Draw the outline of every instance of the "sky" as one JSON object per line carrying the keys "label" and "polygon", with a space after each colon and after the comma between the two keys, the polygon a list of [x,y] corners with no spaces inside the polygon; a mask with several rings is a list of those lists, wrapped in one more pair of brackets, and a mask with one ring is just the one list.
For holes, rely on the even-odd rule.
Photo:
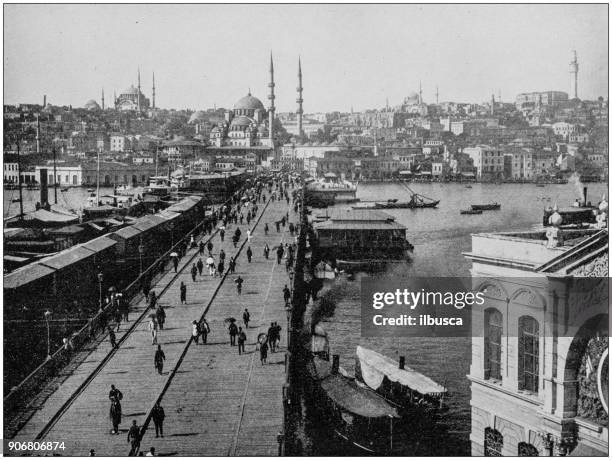
{"label": "sky", "polygon": [[143,94],[151,96],[151,74],[155,72],[157,107],[199,109],[230,106],[249,91],[267,106],[270,50],[274,57],[277,112],[295,111],[298,55],[302,61],[305,112],[350,111],[384,107],[387,97],[391,105],[397,105],[422,82],[424,102],[435,102],[435,92],[438,85],[440,101],[483,102],[500,91],[503,101],[513,101],[519,92],[554,90],[570,92],[569,64],[572,50],[577,50],[579,65],[579,98],[590,99],[608,95],[608,6],[565,4],[515,5],[164,5],[76,5],[4,5],[4,104],[42,103],[44,93],[51,104],[82,107],[89,98],[100,102],[103,87],[107,106],[113,95],[137,82],[137,68],[141,69]]}

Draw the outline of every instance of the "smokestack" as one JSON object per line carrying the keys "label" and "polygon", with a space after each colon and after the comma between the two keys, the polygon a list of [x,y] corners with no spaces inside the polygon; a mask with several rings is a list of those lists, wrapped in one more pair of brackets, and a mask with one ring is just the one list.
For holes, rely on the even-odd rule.
{"label": "smokestack", "polygon": [[340,359],[339,355],[335,354],[332,357],[332,374],[337,374],[339,370],[339,365]]}
{"label": "smokestack", "polygon": [[583,206],[586,206],[587,204],[587,188],[585,185],[583,188],[583,197],[584,203],[583,201]]}
{"label": "smokestack", "polygon": [[40,169],[40,202],[42,208],[48,201],[48,184],[47,180],[48,176],[47,169]]}
{"label": "smokestack", "polygon": [[44,95],[43,98],[43,108],[46,107],[46,95]]}
{"label": "smokestack", "polygon": [[405,356],[400,356],[399,359],[399,369],[405,369]]}

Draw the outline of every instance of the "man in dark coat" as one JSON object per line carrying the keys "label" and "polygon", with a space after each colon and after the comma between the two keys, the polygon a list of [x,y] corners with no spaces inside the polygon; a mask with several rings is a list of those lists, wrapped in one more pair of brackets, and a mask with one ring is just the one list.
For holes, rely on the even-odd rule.
{"label": "man in dark coat", "polygon": [[243,352],[245,352],[245,343],[247,338],[245,333],[240,326],[238,334],[238,351],[240,356]]}
{"label": "man in dark coat", "polygon": [[161,375],[163,371],[163,367],[165,359],[166,359],[165,354],[161,348],[161,345],[158,345],[158,349],[156,351],[154,359],[154,364],[155,368],[158,372]]}
{"label": "man in dark coat", "polygon": [[165,413],[163,407],[157,402],[154,407],[152,411],[152,418],[155,426],[156,438],[157,438],[161,435],[162,439],[164,437],[163,432],[163,422],[165,418]]}
{"label": "man in dark coat", "polygon": [[249,263],[251,263],[253,253],[250,246],[247,249],[246,253],[247,257]]}
{"label": "man in dark coat", "polygon": [[161,304],[157,306],[156,315],[160,330],[163,330],[164,322],[165,324],[166,314],[165,310]]}
{"label": "man in dark coat", "polygon": [[235,323],[236,322],[231,321],[229,327],[228,327],[230,338],[230,345],[232,346],[236,345],[236,336],[238,333],[238,329]]}
{"label": "man in dark coat", "polygon": [[127,438],[128,443],[131,443],[131,448],[129,456],[135,456],[140,446],[140,429],[137,424],[137,420],[133,420],[133,423],[129,430]]}
{"label": "man in dark coat", "polygon": [[200,276],[202,275],[203,267],[203,262],[201,258],[200,257],[197,263],[197,269]]}

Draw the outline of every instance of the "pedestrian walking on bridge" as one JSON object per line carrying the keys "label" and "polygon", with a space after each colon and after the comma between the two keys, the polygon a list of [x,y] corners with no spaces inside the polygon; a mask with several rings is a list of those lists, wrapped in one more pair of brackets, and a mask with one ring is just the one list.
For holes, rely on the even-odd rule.
{"label": "pedestrian walking on bridge", "polygon": [[287,285],[285,284],[283,291],[284,300],[286,305],[288,304],[291,298],[291,292]]}
{"label": "pedestrian walking on bridge", "polygon": [[164,362],[166,358],[164,353],[161,347],[161,345],[158,345],[158,348],[155,353],[154,360],[154,365],[159,374],[162,375],[163,371]]}
{"label": "pedestrian walking on bridge", "polygon": [[211,330],[209,325],[206,319],[202,318],[199,325],[199,329],[202,340],[202,343],[205,344],[207,343],[207,337]]}
{"label": "pedestrian walking on bridge", "polygon": [[243,321],[247,330],[249,327],[250,317],[250,313],[246,307],[243,313]]}
{"label": "pedestrian walking on bridge", "polygon": [[225,241],[224,240],[225,232],[224,228],[221,228],[219,233],[220,235],[221,242]]}
{"label": "pedestrian walking on bridge", "polygon": [[116,397],[111,398],[110,416],[112,427],[111,434],[119,434],[119,426],[121,422],[122,410],[120,400]]}
{"label": "pedestrian walking on bridge", "polygon": [[284,247],[283,249],[282,243],[277,250],[277,264],[279,264],[281,263],[284,252]]}
{"label": "pedestrian walking on bridge", "polygon": [[228,328],[230,339],[230,345],[235,347],[236,343],[236,336],[238,333],[238,329],[234,321],[231,321]]}
{"label": "pedestrian walking on bridge", "polygon": [[157,334],[158,326],[156,321],[154,317],[151,317],[148,326],[151,334],[152,342],[151,344],[153,345],[157,344]]}
{"label": "pedestrian walking on bridge", "polygon": [[250,245],[247,249],[246,253],[247,257],[249,263],[251,263],[253,252],[251,249]]}
{"label": "pedestrian walking on bridge", "polygon": [[204,252],[205,246],[203,241],[200,241],[199,246],[199,255],[202,256]]}
{"label": "pedestrian walking on bridge", "polygon": [[230,274],[234,274],[235,273],[236,263],[234,257],[230,257],[229,263],[228,265]]}
{"label": "pedestrian walking on bridge", "polygon": [[180,291],[180,300],[181,304],[185,304],[186,302],[187,289],[185,284],[181,280]]}
{"label": "pedestrian walking on bridge", "polygon": [[151,413],[153,421],[155,426],[156,438],[160,436],[163,438],[164,437],[163,432],[163,422],[165,418],[165,413],[163,407],[157,402],[154,407]]}
{"label": "pedestrian walking on bridge", "polygon": [[270,248],[269,247],[267,243],[266,243],[264,247],[264,249],[263,253],[265,258],[268,259],[269,259]]}
{"label": "pedestrian walking on bridge", "polygon": [[109,325],[108,331],[109,333],[109,340],[111,345],[113,349],[116,349],[117,347],[116,338],[115,333]]}
{"label": "pedestrian walking on bridge", "polygon": [[131,444],[131,448],[129,456],[135,456],[140,446],[140,429],[137,424],[137,420],[133,420],[133,423],[129,430],[127,438],[128,444],[132,443]]}
{"label": "pedestrian walking on bridge", "polygon": [[242,285],[244,281],[240,276],[235,280],[235,282],[237,287],[237,291],[238,295],[241,295],[242,289]]}
{"label": "pedestrian walking on bridge", "polygon": [[264,228],[264,232],[266,236],[267,236],[269,232],[269,228],[268,223],[265,223]]}
{"label": "pedestrian walking on bridge", "polygon": [[196,281],[196,277],[198,272],[198,270],[195,263],[193,263],[192,266],[191,271],[192,281],[194,282]]}
{"label": "pedestrian walking on bridge", "polygon": [[245,333],[242,329],[240,326],[238,333],[238,352],[240,356],[244,351],[245,353],[245,343],[247,339],[247,337]]}
{"label": "pedestrian walking on bridge", "polygon": [[201,258],[200,257],[197,263],[197,269],[200,276],[202,275],[203,267],[204,266],[203,262]]}
{"label": "pedestrian walking on bridge", "polygon": [[163,330],[166,318],[166,314],[165,310],[161,304],[157,306],[156,313],[156,317],[159,327],[160,330]]}

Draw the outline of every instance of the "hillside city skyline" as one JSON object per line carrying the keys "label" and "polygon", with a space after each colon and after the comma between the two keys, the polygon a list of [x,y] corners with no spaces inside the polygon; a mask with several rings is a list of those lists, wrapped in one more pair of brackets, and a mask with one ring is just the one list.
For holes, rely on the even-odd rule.
{"label": "hillside city skyline", "polygon": [[[278,112],[295,112],[298,56],[302,60],[305,112],[361,111],[397,105],[422,84],[424,103],[435,103],[437,87],[440,102],[482,103],[490,100],[491,94],[505,102],[513,102],[518,93],[551,90],[570,93],[570,53],[577,51],[579,64],[579,99],[607,98],[607,47],[596,46],[607,34],[606,5],[513,5],[513,10],[500,5],[488,9],[486,5],[453,6],[421,5],[390,5],[372,10],[368,5],[330,6],[280,5],[270,9],[255,5],[190,5],[170,9],[161,5],[58,5],[50,6],[6,5],[4,104],[41,103],[44,95],[51,104],[82,107],[88,99],[100,100],[103,88],[108,101],[135,82],[138,68],[142,75],[142,93],[150,98],[153,71],[155,75],[158,107],[179,110],[227,107],[250,91],[266,103],[269,51],[274,54]],[[57,27],[50,31],[26,25],[57,20]],[[212,16],[218,19],[216,27],[196,27],[199,18],[203,21]],[[365,34],[353,34],[363,26],[381,23],[388,20],[385,27],[370,27]],[[230,23],[237,33],[226,34],[222,25]],[[251,34],[261,38],[253,41],[241,39]],[[412,19],[410,31],[400,25]],[[433,21],[441,27],[429,30]],[[508,23],[515,34],[507,35]],[[169,35],[156,33],[162,27]],[[465,28],[468,18],[473,27]],[[114,16],[112,27],[106,24]],[[128,43],[129,53],[122,53]]]}

